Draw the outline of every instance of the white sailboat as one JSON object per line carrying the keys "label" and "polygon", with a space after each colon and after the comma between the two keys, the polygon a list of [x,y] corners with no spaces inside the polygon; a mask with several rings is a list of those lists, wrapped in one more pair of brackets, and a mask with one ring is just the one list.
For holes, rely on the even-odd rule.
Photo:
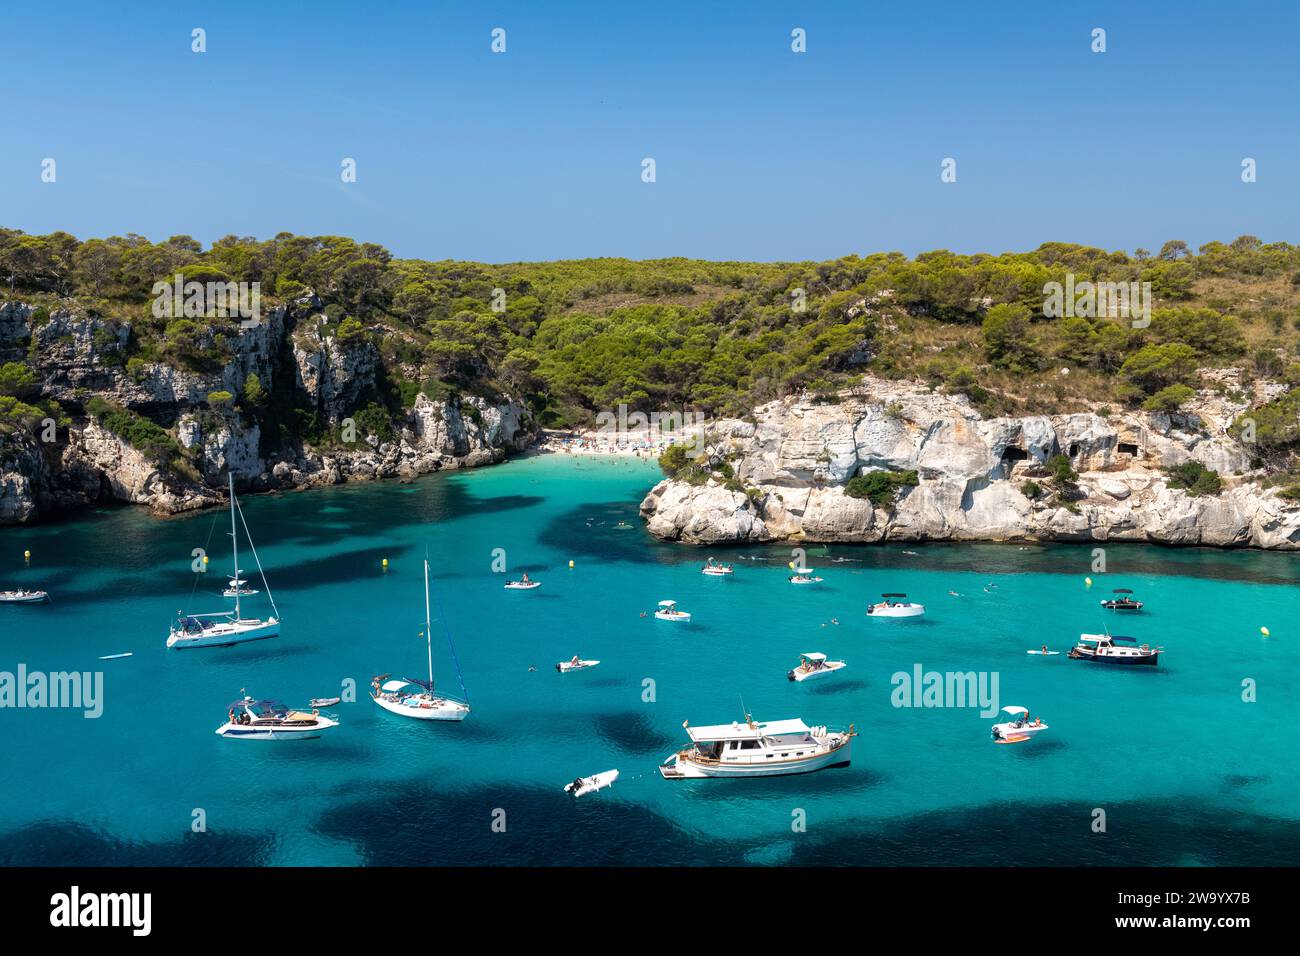
{"label": "white sailboat", "polygon": [[428,680],[410,679],[388,679],[391,675],[379,675],[372,680],[372,699],[384,709],[399,715],[416,719],[427,720],[461,721],[468,716],[470,709],[466,703],[435,693],[434,686],[431,644],[431,619],[429,597],[429,568],[427,558],[424,563],[424,579],[426,612],[425,629],[428,657]]}
{"label": "white sailboat", "polygon": [[[243,617],[240,600],[244,588],[235,586],[232,596],[235,600],[235,610],[202,614],[178,614],[178,619],[171,627],[166,647],[178,649],[234,645],[239,643],[276,637],[280,632],[279,615],[245,521],[244,529],[268,598],[271,602],[273,615],[264,619]],[[243,522],[242,510],[238,506],[231,473],[229,483],[233,567],[238,568],[238,551],[236,511]]]}

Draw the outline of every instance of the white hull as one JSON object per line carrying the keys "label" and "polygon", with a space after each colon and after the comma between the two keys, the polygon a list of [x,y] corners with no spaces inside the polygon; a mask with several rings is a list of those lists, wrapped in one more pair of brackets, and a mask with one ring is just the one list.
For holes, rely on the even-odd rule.
{"label": "white hull", "polygon": [[712,568],[702,568],[702,573],[709,576],[722,577],[732,575],[734,571]]}
{"label": "white hull", "polygon": [[841,661],[828,661],[821,667],[805,671],[797,667],[791,670],[788,675],[790,679],[796,682],[801,682],[823,678],[842,671],[847,665]]}
{"label": "white hull", "polygon": [[264,621],[253,619],[218,624],[195,634],[172,628],[167,643],[167,648],[182,649],[221,646],[229,646],[240,643],[277,637],[280,632],[280,623],[274,619]]}
{"label": "white hull", "polygon": [[873,606],[868,616],[875,618],[905,618],[918,617],[924,615],[924,606],[917,604],[910,605],[880,606]]}
{"label": "white hull", "polygon": [[824,580],[820,577],[815,577],[811,578],[791,578],[789,583],[793,585],[809,585],[821,583]]}
{"label": "white hull", "polygon": [[1007,722],[993,725],[993,730],[997,732],[1001,739],[1011,739],[1019,737],[1032,737],[1042,731],[1049,729],[1045,722],[1037,725],[1025,725],[1017,727],[1014,722]]}
{"label": "white hull", "polygon": [[422,695],[395,700],[388,700],[382,697],[372,697],[375,703],[387,711],[408,718],[423,720],[462,721],[469,715],[470,707],[462,703],[439,697],[430,698]]}
{"label": "white hull", "polygon": [[214,733],[228,739],[276,741],[302,740],[319,738],[324,731],[338,726],[338,722],[318,715],[312,726],[286,727],[269,727],[228,722],[217,729]]}
{"label": "white hull", "polygon": [[582,660],[575,664],[570,661],[557,663],[556,668],[560,673],[566,673],[596,666],[601,662],[598,660]]}
{"label": "white hull", "polygon": [[660,767],[661,774],[669,779],[688,778],[719,778],[760,777],[809,773],[850,762],[851,737],[845,734],[832,734],[826,739],[831,742],[829,747],[818,747],[820,752],[810,756],[749,762],[751,758],[740,758],[736,760],[703,761],[690,758],[690,751],[682,751],[668,758]]}
{"label": "white hull", "polygon": [[610,786],[616,781],[619,775],[619,770],[612,770],[586,777],[581,778],[581,786],[575,787],[575,783],[569,783],[563,788],[566,793],[572,794],[575,798],[584,796]]}
{"label": "white hull", "polygon": [[515,582],[509,582],[504,585],[504,589],[519,590],[530,590],[541,586],[539,582],[531,582],[527,583]]}
{"label": "white hull", "polygon": [[7,592],[5,593],[0,593],[0,603],[27,604],[44,602],[49,599],[47,592],[36,592],[25,594],[20,594]]}
{"label": "white hull", "polygon": [[662,611],[657,611],[654,615],[656,619],[673,622],[689,622],[691,618],[690,614],[686,612],[678,612],[670,614]]}

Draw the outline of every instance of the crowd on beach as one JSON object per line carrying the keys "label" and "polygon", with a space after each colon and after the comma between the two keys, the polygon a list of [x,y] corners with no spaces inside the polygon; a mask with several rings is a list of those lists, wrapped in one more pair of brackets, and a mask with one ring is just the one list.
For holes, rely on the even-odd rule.
{"label": "crowd on beach", "polygon": [[654,459],[680,438],[667,435],[651,437],[600,431],[574,431],[544,430],[533,448],[542,452],[581,455],[618,455]]}

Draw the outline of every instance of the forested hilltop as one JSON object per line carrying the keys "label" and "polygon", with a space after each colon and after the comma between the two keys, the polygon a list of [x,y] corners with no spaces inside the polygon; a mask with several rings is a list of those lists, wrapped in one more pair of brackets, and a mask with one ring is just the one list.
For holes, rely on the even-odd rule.
{"label": "forested hilltop", "polygon": [[[269,466],[292,450],[397,441],[423,401],[454,409],[516,406],[522,428],[583,426],[603,410],[697,410],[712,416],[744,417],[758,405],[790,394],[832,397],[867,371],[881,378],[914,379],[946,394],[965,394],[985,417],[1115,407],[1176,414],[1201,389],[1234,390],[1211,370],[1236,367],[1248,381],[1278,384],[1253,412],[1260,458],[1285,471],[1297,436],[1300,372],[1300,247],[1245,237],[1192,249],[1170,240],[1157,252],[1116,252],[1051,242],[1029,252],[963,255],[940,250],[909,258],[899,253],[852,255],[826,262],[769,263],[604,259],[502,264],[397,259],[381,246],[336,236],[225,237],[206,248],[186,235],[155,243],[138,235],[81,241],[63,232],[40,236],[0,229],[0,280],[7,300],[0,318],[0,430],[30,433],[53,414],[61,432],[89,420],[184,477],[202,464],[180,430],[189,416],[208,430],[257,431],[256,456]],[[171,283],[179,272],[187,282],[258,283],[265,322],[260,329],[242,328],[238,318],[157,315],[155,283]],[[1043,316],[1046,283],[1148,282],[1154,300],[1150,325],[1107,317]],[[361,435],[340,432],[345,415],[357,422]]]}

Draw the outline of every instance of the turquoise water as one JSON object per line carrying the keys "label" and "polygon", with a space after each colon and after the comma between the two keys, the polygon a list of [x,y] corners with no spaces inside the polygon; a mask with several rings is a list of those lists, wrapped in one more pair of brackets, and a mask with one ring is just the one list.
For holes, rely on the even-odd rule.
{"label": "turquoise water", "polygon": [[[635,508],[657,473],[647,462],[540,457],[406,484],[371,484],[244,499],[243,506],[285,622],[281,638],[238,647],[176,652],[163,646],[175,610],[218,610],[229,559],[222,511],[163,521],[133,509],[110,509],[72,521],[0,532],[0,586],[45,586],[55,599],[41,607],[0,607],[0,670],[103,670],[104,716],[88,721],[78,711],[0,709],[0,863],[11,864],[734,864],[1293,864],[1300,853],[1300,772],[1294,759],[1300,706],[1293,556],[1115,545],[1106,549],[1107,574],[1092,572],[1092,546],[907,545],[810,547],[808,560],[826,579],[818,588],[787,585],[788,548],[692,549],[658,543],[644,533]],[[747,781],[663,781],[654,766],[684,740],[681,725],[735,720],[742,701],[758,719],[792,718],[860,729],[851,766],[807,776]],[[451,629],[473,712],[465,724],[422,724],[384,713],[365,697],[373,673],[423,674],[421,559],[427,546],[434,573],[435,612]],[[894,708],[891,674],[924,670],[997,672],[1000,703],[1026,705],[1052,728],[1028,745],[993,746],[978,710]],[[320,740],[278,745],[223,740],[212,733],[241,689],[296,705],[338,692],[351,677],[360,701],[335,707],[343,725]],[[1105,625],[1167,648],[1160,668],[1128,671],[1024,653],[1044,643],[1059,650]],[[843,676],[797,686],[784,677],[801,652],[816,649],[849,662]],[[864,605],[882,591],[905,591],[929,609],[921,621],[870,620]],[[613,789],[575,802],[560,790],[572,777],[614,768],[623,775]],[[1152,610],[1136,617],[1103,616],[1097,602],[1115,586],[1131,586]],[[495,549],[544,585],[534,592],[506,592],[491,566]],[[661,598],[675,598],[695,619],[681,626],[640,617]],[[442,689],[457,690],[456,668],[435,621],[435,670]],[[705,578],[697,569],[709,552],[738,566],[734,579]],[[561,676],[552,665],[575,654],[603,661],[597,669]],[[213,572],[196,580],[190,551],[207,546]],[[1106,811],[1106,833],[1093,833],[1094,808]],[[1258,702],[1242,702],[1244,679],[1256,683]],[[196,808],[206,816],[206,832],[191,832]]]}

